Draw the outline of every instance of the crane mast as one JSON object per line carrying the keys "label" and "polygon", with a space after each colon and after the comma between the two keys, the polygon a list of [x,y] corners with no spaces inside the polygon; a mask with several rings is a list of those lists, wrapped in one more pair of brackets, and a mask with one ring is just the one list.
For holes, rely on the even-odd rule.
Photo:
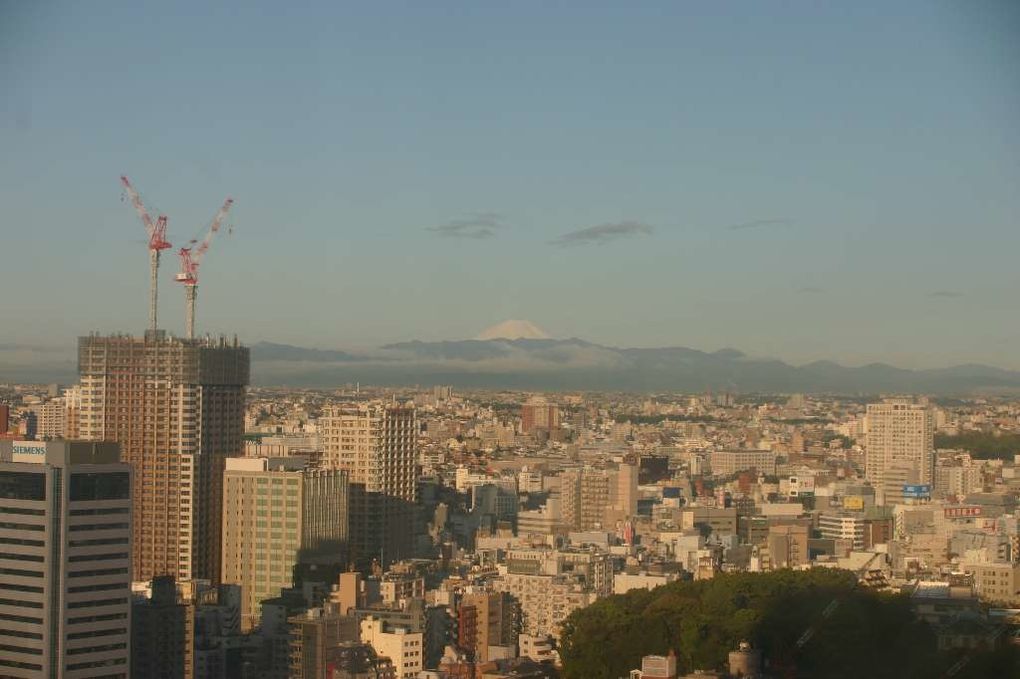
{"label": "crane mast", "polygon": [[141,198],[127,177],[122,175],[120,179],[125,191],[143,224],[147,231],[150,266],[150,282],[149,311],[148,318],[150,331],[155,332],[157,328],[158,280],[158,273],[161,251],[172,246],[166,239],[167,217],[162,214],[153,222]]}
{"label": "crane mast", "polygon": [[178,253],[181,261],[181,271],[175,276],[176,281],[185,284],[185,334],[188,339],[194,339],[195,309],[197,297],[198,273],[200,262],[209,248],[214,235],[218,232],[222,223],[233,203],[233,198],[227,198],[223,205],[215,216],[206,234],[200,244],[195,238],[190,242],[188,247],[181,248]]}

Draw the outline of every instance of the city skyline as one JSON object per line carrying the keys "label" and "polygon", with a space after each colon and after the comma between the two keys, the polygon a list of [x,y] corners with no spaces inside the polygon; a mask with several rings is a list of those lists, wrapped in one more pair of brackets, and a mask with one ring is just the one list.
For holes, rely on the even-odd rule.
{"label": "city skyline", "polygon": [[[940,2],[825,8],[591,8],[582,16],[569,8],[485,7],[444,12],[326,7],[291,14],[200,12],[195,7],[94,9],[59,4],[4,7],[5,77],[11,96],[0,134],[8,153],[0,168],[6,249],[47,255],[43,276],[34,257],[10,258],[8,274],[37,286],[34,294],[0,298],[0,313],[8,319],[0,344],[71,348],[82,330],[137,331],[146,322],[144,234],[129,206],[120,203],[117,176],[129,173],[150,205],[169,216],[169,241],[183,246],[229,195],[236,196],[233,235],[224,234],[205,263],[198,330],[326,349],[467,338],[507,318],[529,319],[555,337],[577,337],[607,346],[685,346],[710,351],[726,347],[800,364],[824,358],[851,365],[882,361],[909,368],[980,362],[1016,370],[1020,321],[1011,310],[1018,279],[1009,256],[1019,244],[1014,86],[1010,76],[1017,59],[1008,39],[1018,15],[1004,2],[979,15]],[[161,326],[183,332],[183,291],[171,282],[177,258],[166,257],[161,275]]]}

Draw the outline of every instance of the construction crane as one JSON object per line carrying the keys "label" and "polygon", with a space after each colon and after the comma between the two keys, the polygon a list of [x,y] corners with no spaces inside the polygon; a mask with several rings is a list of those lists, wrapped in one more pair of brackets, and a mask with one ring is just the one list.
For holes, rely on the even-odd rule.
{"label": "construction crane", "polygon": [[149,313],[149,329],[155,333],[157,326],[158,272],[161,251],[170,248],[171,244],[166,239],[167,217],[162,214],[153,222],[141,198],[126,176],[121,176],[120,179],[125,191],[147,231],[150,260],[150,290]]}
{"label": "construction crane", "polygon": [[185,333],[188,339],[194,339],[195,308],[197,296],[198,272],[200,262],[210,246],[213,237],[220,227],[233,202],[233,198],[227,198],[223,205],[215,216],[203,240],[199,243],[197,238],[190,241],[188,247],[181,248],[178,253],[181,261],[181,271],[176,275],[175,280],[185,285],[186,315]]}

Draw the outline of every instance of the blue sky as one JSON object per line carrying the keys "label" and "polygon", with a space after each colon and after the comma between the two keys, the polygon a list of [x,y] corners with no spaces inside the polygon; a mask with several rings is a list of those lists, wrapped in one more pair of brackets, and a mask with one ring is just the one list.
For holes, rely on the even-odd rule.
{"label": "blue sky", "polygon": [[[128,173],[149,203],[170,217],[170,241],[180,245],[206,224],[226,195],[235,197],[234,235],[218,238],[203,265],[197,318],[200,330],[237,332],[245,341],[273,340],[322,347],[362,346],[399,340],[465,338],[505,318],[527,318],[554,334],[625,346],[683,345],[712,350],[724,346],[800,362],[826,357],[854,364],[878,359],[915,367],[977,360],[1020,369],[1020,314],[1016,314],[1020,243],[1020,10],[1009,0],[868,2],[420,3],[29,3],[0,0],[0,246],[4,266],[0,342],[38,342],[62,347],[87,330],[141,331],[145,324],[147,267],[142,227],[120,196],[118,175]],[[170,280],[178,265],[171,255],[162,267],[162,326],[181,331],[183,291]],[[559,239],[568,233],[605,225],[613,239]]]}

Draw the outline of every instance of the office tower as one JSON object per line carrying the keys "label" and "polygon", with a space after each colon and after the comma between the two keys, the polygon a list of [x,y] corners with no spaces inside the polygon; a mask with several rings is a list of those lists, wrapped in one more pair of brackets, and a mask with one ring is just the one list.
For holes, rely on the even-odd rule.
{"label": "office tower", "polygon": [[173,576],[161,576],[152,579],[150,596],[136,596],[132,606],[132,623],[131,670],[133,677],[149,677],[161,679],[190,679],[194,672],[194,609],[191,603],[179,600]]}
{"label": "office tower", "polygon": [[281,589],[292,587],[293,569],[299,561],[335,564],[344,563],[344,549],[348,531],[348,486],[346,470],[320,470],[308,467],[307,459],[302,457],[278,458],[228,458],[224,475],[223,532],[221,582],[240,585],[242,589],[241,629],[246,632],[256,625],[261,616],[260,605],[261,600],[280,596]]}
{"label": "office tower", "polygon": [[10,407],[8,404],[0,403],[0,435],[6,435],[9,431]]}
{"label": "office tower", "polygon": [[863,550],[865,546],[865,517],[862,513],[839,512],[822,512],[818,517],[818,530],[822,538],[836,540],[845,548],[852,550]]}
{"label": "office tower", "polygon": [[0,676],[37,679],[63,678],[128,677],[130,640],[131,467],[120,461],[116,443],[0,441]]}
{"label": "office tower", "polygon": [[384,565],[413,555],[415,512],[417,489],[416,413],[413,404],[401,405],[376,401],[329,406],[323,410],[318,426],[323,452],[322,463],[328,468],[347,470],[350,483],[350,549],[352,561],[363,566],[375,559]]}
{"label": "office tower", "polygon": [[79,340],[79,363],[81,396],[80,427],[82,438],[120,442],[123,459],[134,467],[134,548],[132,556],[133,580],[146,582],[159,575],[172,575],[179,580],[204,579],[217,583],[220,575],[222,476],[225,457],[242,455],[245,388],[249,378],[249,349],[219,339],[181,340],[159,331],[147,333],[143,338],[124,336],[88,336]]}
{"label": "office tower", "polygon": [[521,430],[523,434],[530,434],[539,429],[548,431],[559,428],[560,422],[559,405],[548,403],[544,398],[536,397],[522,405],[521,412],[522,425]]}
{"label": "office tower", "polygon": [[875,485],[877,493],[883,499],[882,504],[893,504],[903,502],[903,485],[931,485],[934,478],[934,416],[929,406],[904,400],[888,400],[882,403],[867,405],[867,427],[865,469],[866,478]]}

